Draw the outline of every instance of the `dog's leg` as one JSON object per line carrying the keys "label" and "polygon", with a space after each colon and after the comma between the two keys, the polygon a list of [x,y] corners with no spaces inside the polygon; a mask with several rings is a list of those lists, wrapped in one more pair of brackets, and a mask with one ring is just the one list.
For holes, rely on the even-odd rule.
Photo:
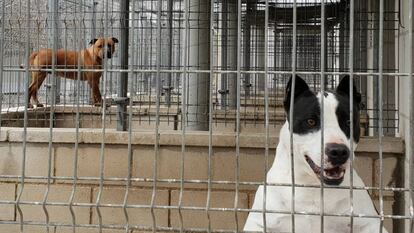
{"label": "dog's leg", "polygon": [[101,106],[102,104],[102,97],[99,88],[99,78],[94,78],[92,77],[87,79],[91,89],[92,93],[91,92],[92,96],[93,104],[96,106]]}
{"label": "dog's leg", "polygon": [[29,87],[28,102],[28,107],[31,108],[34,106],[30,102],[32,98],[34,103],[37,107],[43,107],[43,105],[39,103],[37,96],[37,93],[41,86],[47,75],[47,73],[45,72],[34,71],[33,73],[32,71],[32,81]]}

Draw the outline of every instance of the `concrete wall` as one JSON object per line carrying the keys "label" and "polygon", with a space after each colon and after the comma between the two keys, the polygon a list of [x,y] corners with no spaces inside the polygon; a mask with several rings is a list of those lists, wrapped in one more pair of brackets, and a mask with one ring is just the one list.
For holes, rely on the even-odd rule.
{"label": "concrete wall", "polygon": [[[130,166],[133,180],[127,203],[135,206],[128,208],[130,223],[149,229],[152,225],[152,218],[149,206],[151,202],[154,170],[154,135],[153,131],[132,133],[132,161],[128,161],[128,134],[107,129],[105,137],[104,162],[103,172],[105,181],[101,199],[101,209],[103,224],[125,225],[125,219],[122,207],[125,194],[125,181],[119,179],[128,177],[128,166]],[[208,163],[208,132],[187,132],[185,140],[186,148],[184,177],[186,181],[184,188],[182,206],[201,208],[197,209],[183,209],[184,228],[207,228],[208,222],[205,210],[207,195]],[[179,131],[162,131],[160,135],[160,146],[157,161],[157,187],[155,204],[167,208],[155,209],[156,225],[162,227],[181,227],[177,208],[180,191],[181,147],[181,136]],[[80,129],[79,135],[78,166],[78,183],[74,201],[82,206],[75,206],[76,219],[77,223],[90,224],[98,224],[96,208],[92,205],[96,202],[99,191],[99,166],[102,135],[100,129]],[[71,224],[71,216],[67,205],[72,189],[73,163],[75,154],[74,143],[75,133],[74,129],[54,129],[51,156],[51,168],[53,179],[47,202],[61,203],[61,206],[51,205],[47,206],[52,221],[58,223]],[[21,173],[23,128],[3,128],[0,135],[0,220],[19,221],[19,216],[13,204],[4,204],[4,201],[14,201],[22,185],[16,177]],[[235,186],[236,163],[235,137],[234,133],[213,133],[213,155],[211,159],[211,177],[213,182],[226,181],[221,183],[212,183],[211,208],[234,208]],[[42,202],[46,188],[49,158],[48,142],[50,137],[48,128],[30,128],[27,132],[26,159],[26,179],[21,201]],[[263,182],[264,152],[265,138],[263,134],[248,133],[240,135],[240,182]],[[356,169],[368,186],[378,186],[378,169],[377,139],[363,138],[357,148]],[[384,184],[395,186],[404,145],[399,138],[384,138]],[[211,211],[211,229],[235,229],[236,224],[235,215],[231,210],[221,211]],[[41,205],[26,204],[21,204],[25,221],[45,221],[44,213]],[[246,185],[240,185],[239,208],[246,209],[251,207],[257,185]],[[385,192],[385,214],[393,214],[394,197],[391,192]],[[269,165],[273,161],[275,145],[279,139],[275,136],[270,136]],[[0,232],[19,232],[16,226],[0,225]],[[247,212],[238,212],[238,226],[242,227],[247,216]],[[25,227],[26,232],[43,232],[45,227]],[[59,228],[55,232],[71,232],[69,228]],[[392,220],[385,220],[387,228],[392,229]],[[372,191],[372,196],[377,204],[378,194]],[[95,232],[95,230],[86,229],[78,232]]]}

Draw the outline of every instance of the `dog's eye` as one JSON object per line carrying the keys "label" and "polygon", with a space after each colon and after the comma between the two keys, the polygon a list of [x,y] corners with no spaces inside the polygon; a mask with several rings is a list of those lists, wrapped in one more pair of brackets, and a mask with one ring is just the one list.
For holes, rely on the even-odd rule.
{"label": "dog's eye", "polygon": [[346,122],[347,126],[350,126],[351,122],[352,121],[348,120]]}
{"label": "dog's eye", "polygon": [[316,125],[316,121],[313,119],[307,119],[307,125],[311,128],[315,127]]}

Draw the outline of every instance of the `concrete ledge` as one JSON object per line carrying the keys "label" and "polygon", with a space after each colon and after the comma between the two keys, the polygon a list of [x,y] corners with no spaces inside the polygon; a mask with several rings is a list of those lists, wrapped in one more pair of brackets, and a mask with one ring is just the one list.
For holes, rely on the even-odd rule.
{"label": "concrete ledge", "polygon": [[[111,129],[106,129],[104,138],[102,135],[102,129],[90,128],[80,128],[78,136],[79,143],[101,144],[103,139],[106,144],[119,144],[124,145],[128,144],[129,135],[128,132],[122,132]],[[262,133],[240,133],[240,148],[264,148],[266,144],[266,135]],[[205,131],[187,131],[185,134],[185,146],[209,146],[209,132]],[[212,145],[215,147],[236,147],[236,134],[231,132],[213,132],[212,137]],[[182,142],[181,131],[173,130],[159,130],[160,137],[159,146],[181,146]],[[382,137],[383,144],[382,149],[384,154],[402,154],[404,151],[404,144],[402,138],[386,137]],[[74,143],[76,136],[76,129],[68,128],[53,128],[52,143]],[[26,135],[26,142],[48,143],[50,139],[50,135],[49,128],[28,128]],[[22,142],[24,130],[22,128],[6,127],[2,127],[0,133],[0,141],[5,142]],[[155,131],[136,131],[131,133],[131,143],[134,145],[154,145],[155,141]],[[362,137],[356,150],[358,153],[378,153],[379,147],[379,139],[371,137]],[[273,132],[268,138],[268,145],[270,149],[274,149],[278,142],[278,137]]]}

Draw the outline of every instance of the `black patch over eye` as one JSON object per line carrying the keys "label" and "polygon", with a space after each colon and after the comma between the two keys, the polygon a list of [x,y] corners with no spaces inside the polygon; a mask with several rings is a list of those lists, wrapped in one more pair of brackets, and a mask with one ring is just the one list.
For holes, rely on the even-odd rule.
{"label": "black patch over eye", "polygon": [[[336,110],[336,114],[339,125],[342,131],[343,131],[349,140],[350,137],[350,127],[351,123],[350,120],[349,101],[348,97],[344,97],[340,95],[336,95],[337,98],[339,103]],[[354,102],[353,121],[353,137],[355,142],[359,142],[360,135],[359,120],[359,110],[356,104]]]}

